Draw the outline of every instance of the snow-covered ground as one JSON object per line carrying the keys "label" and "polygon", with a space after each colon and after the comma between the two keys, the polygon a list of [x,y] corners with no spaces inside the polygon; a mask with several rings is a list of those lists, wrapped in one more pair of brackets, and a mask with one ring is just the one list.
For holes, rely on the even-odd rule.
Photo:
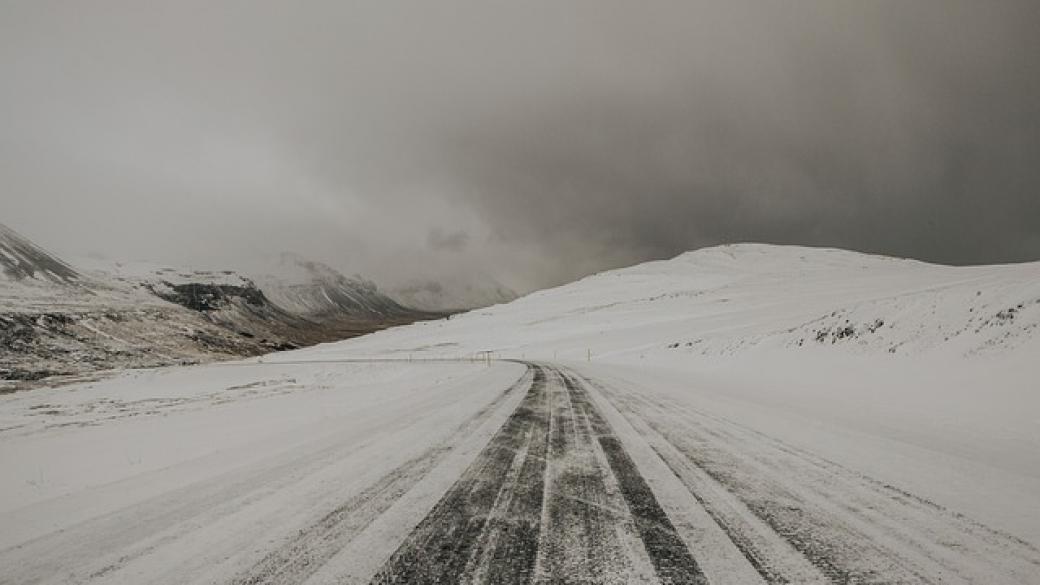
{"label": "snow-covered ground", "polygon": [[829,249],[744,244],[697,250],[672,259],[599,274],[559,288],[537,292],[511,303],[441,320],[385,331],[360,339],[314,349],[315,354],[358,357],[376,355],[450,357],[491,350],[498,357],[560,361],[590,372],[610,371],[695,404],[709,405],[730,416],[824,450],[834,457],[907,486],[1040,543],[1040,262],[1005,266],[951,267]]}
{"label": "snow-covered ground", "polygon": [[[524,372],[515,364],[493,368],[469,363],[411,364],[332,364],[278,365],[230,363],[163,370],[131,371],[100,382],[20,393],[4,397],[0,437],[0,458],[4,471],[0,485],[0,582],[22,583],[90,580],[92,573],[103,569],[111,582],[185,582],[199,576],[232,575],[263,558],[265,541],[250,536],[323,516],[323,506],[366,487],[366,482],[426,453],[494,400]],[[170,564],[169,555],[190,550],[194,565]],[[58,544],[52,539],[37,540],[60,531],[64,535]],[[128,553],[133,555],[132,567],[123,567]]]}
{"label": "snow-covered ground", "polygon": [[[615,572],[637,582],[667,582],[669,571],[703,572],[709,582],[871,582],[1030,583],[1040,569],[1040,264],[955,268],[825,249],[743,245],[708,249],[600,275],[479,311],[388,330],[351,340],[237,363],[124,373],[89,383],[0,396],[0,566],[0,582],[360,582],[395,576],[449,574],[452,560],[473,554],[458,570],[477,582],[504,568],[495,543],[510,543],[513,564],[527,558],[538,575],[557,570],[588,576],[572,555],[583,546],[586,559],[627,549]],[[569,535],[563,501],[581,508],[590,531],[616,524],[616,533],[593,542],[563,546],[543,534]],[[474,549],[437,549],[449,526],[470,526],[477,517],[489,526],[473,533]],[[641,526],[665,522],[673,540],[658,541]],[[526,519],[504,533],[486,518]],[[493,500],[480,495],[492,475],[502,484]],[[512,361],[483,362],[485,355],[544,364],[531,369]],[[581,425],[572,442],[554,433]]]}
{"label": "snow-covered ground", "polygon": [[564,286],[530,294],[514,302],[460,315],[449,321],[436,321],[388,331],[330,348],[329,352],[359,356],[409,352],[445,357],[489,350],[503,356],[586,360],[589,351],[597,361],[634,363],[644,357],[688,365],[698,356],[727,357],[751,349],[772,350],[832,346],[840,354],[942,355],[954,362],[976,354],[1016,352],[1037,341],[1040,324],[1040,262],[1005,266],[951,267],[830,249],[745,244],[696,250],[676,258],[598,274]]}

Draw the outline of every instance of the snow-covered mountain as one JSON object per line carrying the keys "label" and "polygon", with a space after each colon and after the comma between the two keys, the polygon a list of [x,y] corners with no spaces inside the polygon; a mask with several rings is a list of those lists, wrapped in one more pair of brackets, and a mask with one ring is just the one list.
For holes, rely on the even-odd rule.
{"label": "snow-covered mountain", "polygon": [[[831,249],[743,244],[697,250],[672,258],[594,275],[573,283],[453,317],[383,332],[342,348],[363,355],[404,352],[449,357],[493,350],[500,355],[573,359],[607,355],[616,360],[684,360],[770,350],[893,355],[943,354],[966,356],[1019,352],[1040,346],[1040,263],[996,266],[954,267]],[[281,259],[276,276],[246,277],[231,271],[194,271],[139,264],[95,264],[76,270],[5,227],[3,234],[4,279],[0,281],[1,345],[20,364],[9,372],[34,366],[44,373],[205,359],[207,355],[246,355],[344,338],[437,315],[412,311],[361,277],[346,277],[326,265],[287,255]],[[413,292],[411,305],[430,307],[420,292]],[[508,297],[510,292],[498,289],[492,296]],[[456,291],[442,298],[462,298]]]}
{"label": "snow-covered mountain", "polygon": [[285,332],[293,317],[271,306],[251,283],[231,273],[194,273],[138,264],[110,264],[89,261],[76,269],[6,227],[2,232],[6,275],[0,279],[0,380],[34,380],[56,375],[85,373],[101,369],[156,366],[197,362],[299,347]]}
{"label": "snow-covered mountain", "polygon": [[3,279],[27,284],[45,283],[63,285],[75,285],[80,279],[79,274],[71,267],[4,225],[0,223],[0,271]]}
{"label": "snow-covered mountain", "polygon": [[561,287],[536,292],[510,303],[460,315],[447,322],[424,323],[379,334],[356,345],[360,352],[402,351],[453,354],[494,350],[504,355],[585,358],[590,354],[634,357],[656,355],[679,359],[692,355],[730,355],[759,348],[803,349],[818,348],[850,353],[913,354],[941,351],[965,356],[1035,347],[1040,334],[1040,263],[993,266],[953,267],[832,249],[752,244],[740,244],[696,250],[674,258],[601,273]]}
{"label": "snow-covered mountain", "polygon": [[378,291],[374,284],[359,278],[349,279],[327,267],[296,258],[294,267],[306,277],[288,281],[264,277],[262,285],[238,272],[184,269],[139,262],[114,262],[81,258],[74,268],[7,227],[0,226],[0,361],[0,380],[33,380],[60,374],[82,373],[100,369],[155,366],[260,354],[347,338],[394,325],[439,316],[404,308]]}
{"label": "snow-covered mountain", "polygon": [[414,311],[401,305],[380,291],[374,282],[357,275],[348,277],[323,263],[308,260],[295,254],[286,253],[281,255],[271,274],[256,276],[259,287],[275,304],[295,314],[311,318],[322,319],[344,314],[375,319],[411,315]]}

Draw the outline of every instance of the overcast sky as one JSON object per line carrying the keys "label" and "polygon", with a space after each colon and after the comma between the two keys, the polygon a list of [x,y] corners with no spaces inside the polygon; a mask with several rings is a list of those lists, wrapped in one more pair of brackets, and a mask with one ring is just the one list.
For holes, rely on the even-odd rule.
{"label": "overcast sky", "polygon": [[390,284],[418,275],[460,278],[487,273],[520,290],[560,283],[596,271],[724,242],[755,241],[837,246],[952,263],[1040,260],[1040,3],[1035,0],[798,1],[416,1],[92,1],[0,0],[0,221],[58,252],[203,265],[243,263],[287,249]]}

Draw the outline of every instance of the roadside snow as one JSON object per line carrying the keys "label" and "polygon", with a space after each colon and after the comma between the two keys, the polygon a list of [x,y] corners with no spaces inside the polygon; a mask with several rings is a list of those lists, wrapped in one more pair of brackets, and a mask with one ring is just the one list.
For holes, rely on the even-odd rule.
{"label": "roadside snow", "polygon": [[[466,363],[332,363],[299,365],[242,362],[193,367],[130,371],[107,380],[0,396],[0,527],[0,549],[44,533],[238,469],[256,465],[281,452],[352,431],[359,446],[377,429],[442,408],[462,416],[493,398],[488,389],[505,388],[523,372],[522,366],[507,363],[495,368]],[[426,438],[420,435],[410,439],[422,445]]]}

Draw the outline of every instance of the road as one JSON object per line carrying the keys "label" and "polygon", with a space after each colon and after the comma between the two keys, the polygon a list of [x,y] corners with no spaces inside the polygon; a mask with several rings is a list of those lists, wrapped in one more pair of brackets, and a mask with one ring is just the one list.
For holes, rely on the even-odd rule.
{"label": "road", "polygon": [[[1034,584],[1040,581],[1040,553],[1034,545],[988,527],[933,502],[722,417],[554,364],[531,363],[521,378],[505,388],[485,389],[483,402],[467,410],[444,403],[415,403],[376,422],[380,432],[362,430],[301,448],[42,535],[0,551],[0,583],[155,583],[312,584],[473,583],[848,584]],[[430,416],[404,416],[407,407]]]}

